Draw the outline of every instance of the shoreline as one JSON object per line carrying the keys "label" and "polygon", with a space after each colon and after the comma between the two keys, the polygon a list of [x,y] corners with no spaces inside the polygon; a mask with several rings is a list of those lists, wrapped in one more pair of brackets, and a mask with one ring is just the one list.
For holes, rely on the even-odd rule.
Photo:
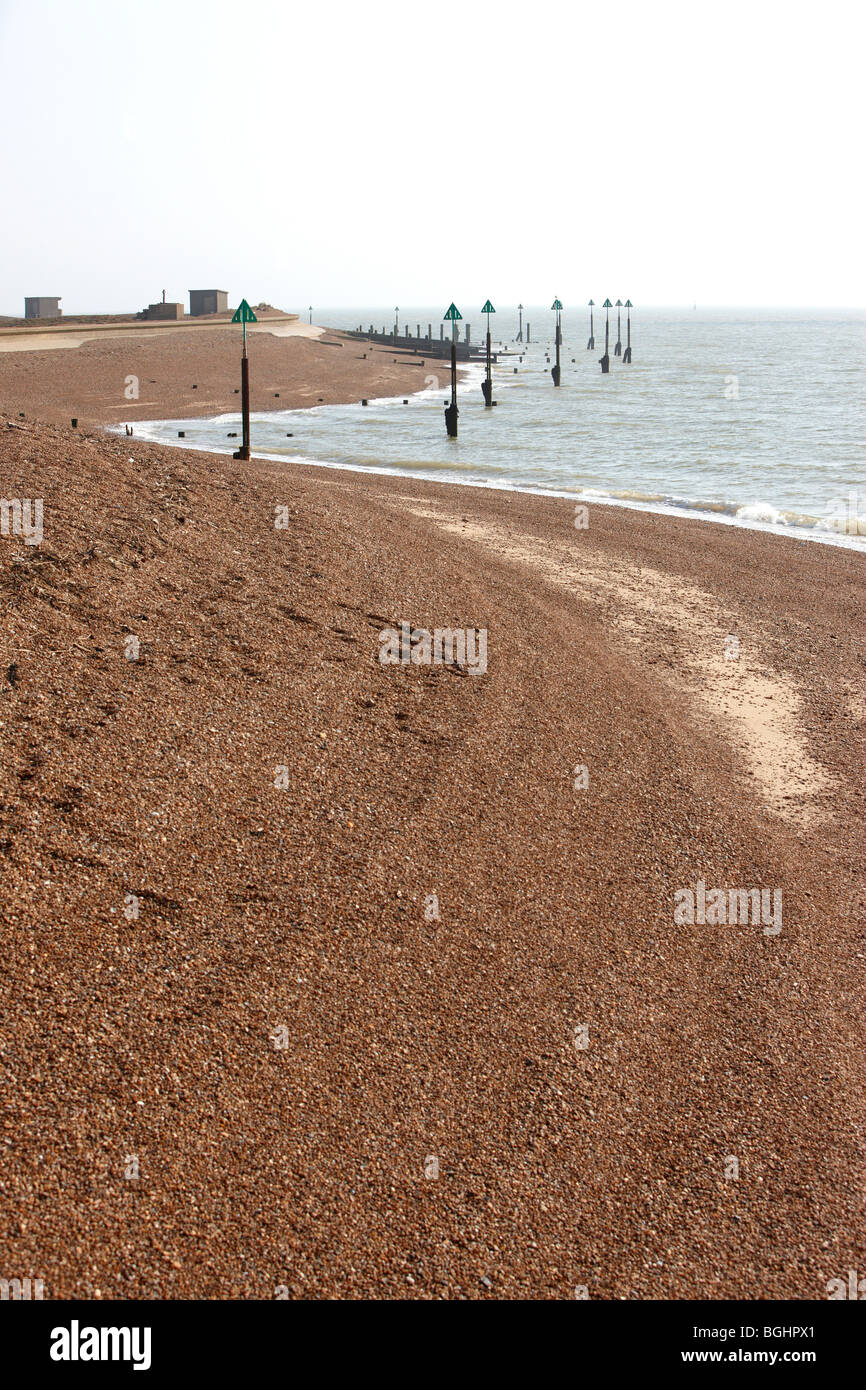
{"label": "shoreline", "polygon": [[[83,427],[98,425],[110,431],[128,423],[135,428],[167,420],[217,419],[234,415],[230,405],[239,401],[239,333],[222,320],[187,324],[104,325],[105,338],[60,353],[56,349],[0,354],[0,398],[10,407],[64,424],[75,414]],[[280,409],[314,409],[319,405],[354,405],[366,397],[374,405],[422,395],[429,374],[441,375],[442,363],[411,358],[399,350],[344,337],[341,332],[299,322],[286,324],[285,318],[265,318],[251,328],[252,414],[267,414]],[[571,499],[584,504],[712,522],[743,532],[758,532],[860,552],[866,550],[866,536],[822,525],[820,515],[813,526],[730,514],[735,504],[712,500],[695,506],[690,498],[616,496],[596,489],[562,489],[452,477],[453,484]],[[389,465],[311,459],[300,451],[278,456],[301,466],[339,468],[345,471],[442,481],[431,469],[393,473]],[[460,380],[473,379],[478,363],[460,365]],[[119,328],[137,335],[129,340],[116,336]],[[132,382],[139,393],[136,399],[125,398]],[[161,441],[174,449],[190,442]],[[257,457],[275,457],[264,448]]]}
{"label": "shoreline", "polygon": [[[727,526],[738,531],[755,532],[794,542],[802,541],[827,545],[860,554],[866,553],[866,537],[820,531],[794,525],[783,525],[738,518],[721,512],[715,503],[703,510],[685,505],[640,503],[604,495],[536,488],[523,488],[509,484],[455,479],[443,480],[430,474],[402,472],[392,468],[314,460],[307,457],[260,452],[251,449],[251,459],[288,465],[400,479],[408,483],[430,483],[445,487],[469,488],[500,493],[513,493],[521,496],[556,499],[582,503],[588,507],[607,507],[690,522]],[[144,442],[170,448],[181,448],[218,457],[232,457],[233,449],[220,450],[184,441],[148,439]]]}
{"label": "shoreline", "polygon": [[[457,478],[444,479],[431,473],[402,470],[393,467],[314,459],[301,454],[258,451],[253,447],[250,458],[302,467],[321,468],[451,486],[519,494],[529,497],[546,497],[582,503],[588,507],[601,506],[731,527],[737,530],[758,532],[790,540],[822,544],[866,554],[866,533],[855,534],[799,524],[764,521],[737,515],[725,510],[726,503],[712,502],[702,506],[691,503],[648,498],[638,501],[592,490],[560,490]],[[233,454],[234,446],[220,449],[183,440],[138,435],[134,437],[162,447],[178,448],[225,457]],[[224,412],[219,414],[192,418],[202,420],[236,422],[236,412]],[[395,403],[402,399],[400,395],[370,398],[370,406]],[[139,424],[169,424],[188,417],[140,419]],[[107,433],[119,433],[120,426],[107,426]],[[461,369],[465,380],[471,369],[465,366]],[[251,411],[251,431],[256,412]],[[313,405],[293,409],[317,409]],[[417,396],[425,393],[421,390],[412,393]],[[349,401],[332,404],[355,404]]]}

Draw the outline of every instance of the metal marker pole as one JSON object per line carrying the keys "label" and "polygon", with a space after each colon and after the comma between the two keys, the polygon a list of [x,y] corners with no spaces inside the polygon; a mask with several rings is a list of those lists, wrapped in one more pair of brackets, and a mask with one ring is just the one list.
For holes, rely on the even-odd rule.
{"label": "metal marker pole", "polygon": [[606,299],[603,306],[606,314],[605,329],[605,351],[603,356],[600,360],[601,369],[603,374],[609,373],[610,362],[609,355],[609,311],[612,305],[608,297]]}
{"label": "metal marker pole", "polygon": [[495,311],[489,298],[483,307],[482,312],[486,314],[487,318],[486,351],[486,377],[482,384],[482,390],[486,408],[492,407],[492,355],[490,321],[490,314]]}
{"label": "metal marker pole", "polygon": [[554,385],[559,388],[561,377],[560,357],[561,341],[561,315],[562,305],[557,297],[551,307],[556,313],[555,348],[556,360],[555,365],[551,370]]}
{"label": "metal marker pole", "polygon": [[246,346],[246,322],[257,322],[255,315],[244,298],[233,316],[232,322],[240,322],[242,326],[243,338],[241,371],[242,415],[242,444],[240,449],[234,453],[233,458],[249,460],[250,456],[250,411],[249,388],[249,365]]}
{"label": "metal marker pole", "polygon": [[491,353],[491,339],[488,314],[488,323],[486,339],[486,378],[483,384],[483,391],[485,402],[485,407],[489,409],[492,405]]}
{"label": "metal marker pole", "polygon": [[242,459],[250,459],[250,411],[249,388],[249,361],[246,348],[246,324],[244,320],[243,325],[242,379],[242,447],[240,453]]}
{"label": "metal marker pole", "polygon": [[458,414],[457,401],[457,325],[456,320],[452,325],[451,366],[451,403],[450,410],[449,435],[456,438],[458,433],[457,418]]}

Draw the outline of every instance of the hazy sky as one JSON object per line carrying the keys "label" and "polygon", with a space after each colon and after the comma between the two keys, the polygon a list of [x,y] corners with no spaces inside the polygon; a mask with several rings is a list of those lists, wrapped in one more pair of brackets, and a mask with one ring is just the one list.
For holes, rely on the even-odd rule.
{"label": "hazy sky", "polygon": [[3,215],[0,219],[0,313],[22,314],[24,294],[61,294],[65,313],[137,309],[161,296],[186,302],[189,288],[217,288],[292,310],[315,306],[467,302],[546,303],[556,293],[568,306],[609,294],[650,304],[863,305],[863,5],[854,2],[619,0],[612,4],[484,2],[441,5],[379,0],[292,5],[284,0],[0,0]]}

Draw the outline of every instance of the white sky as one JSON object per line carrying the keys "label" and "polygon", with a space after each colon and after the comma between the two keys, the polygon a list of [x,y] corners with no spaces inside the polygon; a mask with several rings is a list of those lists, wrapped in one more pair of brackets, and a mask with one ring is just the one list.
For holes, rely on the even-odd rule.
{"label": "white sky", "polygon": [[557,293],[568,306],[609,294],[650,304],[863,306],[863,2],[619,0],[606,4],[472,0],[442,5],[401,0],[328,0],[300,5],[259,0],[0,0],[0,168],[0,313],[23,314],[24,294],[61,294],[65,313],[137,309],[161,296],[186,302],[188,288],[213,287],[287,308],[467,302],[546,303]]}

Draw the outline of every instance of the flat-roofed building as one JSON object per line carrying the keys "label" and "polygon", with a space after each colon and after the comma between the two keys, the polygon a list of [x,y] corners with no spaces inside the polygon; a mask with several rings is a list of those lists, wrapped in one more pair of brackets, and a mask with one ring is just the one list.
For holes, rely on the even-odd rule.
{"label": "flat-roofed building", "polygon": [[62,312],[59,307],[61,297],[42,297],[25,297],[25,319],[56,318],[62,316]]}
{"label": "flat-roofed building", "polygon": [[184,318],[184,307],[182,303],[162,301],[148,306],[144,313],[145,320],[180,320]]}
{"label": "flat-roofed building", "polygon": [[228,292],[220,290],[190,290],[190,316],[198,316],[226,312],[228,308]]}

